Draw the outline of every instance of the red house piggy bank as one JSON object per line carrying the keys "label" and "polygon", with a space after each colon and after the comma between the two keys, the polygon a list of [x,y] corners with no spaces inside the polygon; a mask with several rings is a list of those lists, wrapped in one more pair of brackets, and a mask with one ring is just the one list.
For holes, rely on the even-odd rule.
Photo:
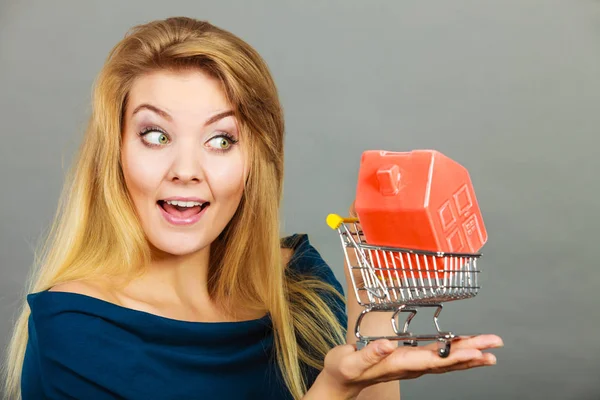
{"label": "red house piggy bank", "polygon": [[422,250],[463,253],[477,253],[487,240],[487,234],[468,172],[464,167],[439,152],[432,150],[415,150],[410,152],[366,151],[362,156],[357,186],[355,207],[367,242],[374,245]]}

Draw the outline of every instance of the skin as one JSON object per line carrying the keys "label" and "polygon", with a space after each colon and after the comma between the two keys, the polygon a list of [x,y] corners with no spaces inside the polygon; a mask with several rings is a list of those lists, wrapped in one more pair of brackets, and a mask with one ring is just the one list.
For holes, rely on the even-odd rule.
{"label": "skin", "polygon": [[[243,194],[243,184],[248,174],[248,157],[237,123],[232,115],[223,114],[221,119],[212,117],[232,110],[218,82],[199,71],[177,72],[158,71],[138,78],[131,89],[125,115],[122,142],[122,166],[127,187],[144,230],[153,249],[154,256],[144,275],[118,290],[106,282],[70,282],[55,286],[50,290],[80,293],[134,309],[177,320],[208,322],[222,322],[231,321],[207,295],[207,278],[210,243],[217,237],[234,215]],[[503,345],[501,339],[493,334],[456,341],[449,357],[444,360],[436,355],[436,346],[397,347],[387,340],[374,342],[357,352],[353,335],[354,323],[362,309],[355,299],[350,279],[347,274],[348,312],[349,322],[347,344],[331,349],[325,361],[325,367],[307,394],[305,399],[399,399],[398,380],[414,378],[426,373],[439,373],[495,364],[495,357],[481,351]],[[177,226],[169,223],[162,215],[156,201],[175,196],[196,197],[211,202],[200,221],[190,226]],[[380,315],[363,324],[363,328],[389,326],[389,315]],[[236,321],[261,318],[266,311],[241,311]],[[284,262],[292,255],[288,249],[282,249]],[[223,132],[229,134],[232,139],[221,137]]]}

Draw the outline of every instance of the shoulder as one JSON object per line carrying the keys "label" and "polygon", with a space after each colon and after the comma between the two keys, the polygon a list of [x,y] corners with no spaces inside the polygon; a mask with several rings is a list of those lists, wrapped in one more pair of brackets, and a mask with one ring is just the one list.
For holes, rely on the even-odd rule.
{"label": "shoulder", "polygon": [[303,276],[320,280],[330,285],[344,297],[344,291],[342,286],[331,268],[324,259],[318,249],[311,243],[307,234],[295,234],[282,239],[282,248],[285,248],[289,257],[286,270],[288,274]]}
{"label": "shoulder", "polygon": [[[342,285],[331,268],[323,258],[317,248],[311,243],[307,234],[295,234],[282,239],[282,247],[286,248],[290,257],[287,265],[286,272],[293,280],[301,283],[306,282],[304,289],[308,289],[317,293],[331,309],[334,315],[342,327],[346,327],[347,323],[345,295]],[[332,292],[329,288],[325,290],[318,285],[314,285],[314,279],[326,284],[337,293]]]}
{"label": "shoulder", "polygon": [[59,338],[66,338],[72,334],[84,334],[88,331],[93,335],[96,324],[103,322],[102,315],[104,308],[115,302],[114,296],[100,284],[86,281],[73,281],[56,285],[45,291],[29,294],[27,300],[31,312],[30,323],[38,332],[38,337],[42,340],[47,338],[52,340],[46,344],[60,344]]}
{"label": "shoulder", "polygon": [[[134,362],[139,351],[139,342],[134,336],[136,327],[118,306],[109,302],[111,298],[110,292],[102,290],[101,286],[88,282],[70,282],[54,286],[49,290],[28,294],[27,301],[31,312],[28,322],[28,344],[24,361],[23,372],[30,371],[22,377],[22,387],[31,384],[40,376],[44,384],[45,394],[52,398],[62,397],[66,392],[74,398],[110,398],[108,389],[114,385],[126,388],[119,381],[130,379],[136,366]],[[115,372],[109,376],[106,371]]]}
{"label": "shoulder", "polygon": [[308,235],[303,233],[297,233],[281,239],[282,253],[289,257],[286,261],[289,264],[297,264],[297,261],[303,261],[300,264],[306,265],[306,261],[312,259],[318,262],[324,262],[324,261],[320,254],[310,241]]}
{"label": "shoulder", "polygon": [[293,254],[293,249],[289,248],[282,247],[281,249],[281,253],[282,259],[284,265],[287,265],[291,259],[291,258]]}
{"label": "shoulder", "polygon": [[323,258],[316,246],[311,243],[307,234],[295,234],[282,239],[282,249],[286,250],[285,254],[289,256],[287,263],[288,267],[295,272],[303,274],[310,274],[325,275],[329,277],[333,275],[333,271]]}
{"label": "shoulder", "polygon": [[99,281],[85,280],[87,281],[71,281],[55,285],[47,290],[29,294],[26,299],[31,312],[30,323],[38,332],[38,337],[42,340],[50,339],[46,345],[54,345],[69,344],[68,341],[58,339],[65,339],[72,335],[96,335],[98,327],[108,325],[116,318],[121,316],[119,300],[109,286]]}
{"label": "shoulder", "polygon": [[52,292],[59,292],[72,293],[84,295],[109,302],[117,303],[119,302],[113,291],[109,289],[107,285],[100,281],[84,280],[86,281],[71,281],[58,284],[52,287],[47,291]]}

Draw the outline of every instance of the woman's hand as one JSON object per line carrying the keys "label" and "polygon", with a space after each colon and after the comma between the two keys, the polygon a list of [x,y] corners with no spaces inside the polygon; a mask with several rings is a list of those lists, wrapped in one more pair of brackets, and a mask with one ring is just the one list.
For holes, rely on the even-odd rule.
{"label": "woman's hand", "polygon": [[458,338],[453,341],[451,354],[447,358],[443,358],[437,355],[437,343],[419,347],[397,347],[396,343],[388,340],[379,340],[371,343],[358,352],[354,345],[344,345],[333,348],[326,356],[324,368],[308,393],[306,399],[316,398],[323,395],[328,399],[354,399],[364,388],[379,383],[397,380],[417,378],[425,374],[437,374],[496,364],[496,358],[493,354],[482,352],[487,349],[502,347],[503,343],[500,337],[493,335],[481,335],[468,338]]}

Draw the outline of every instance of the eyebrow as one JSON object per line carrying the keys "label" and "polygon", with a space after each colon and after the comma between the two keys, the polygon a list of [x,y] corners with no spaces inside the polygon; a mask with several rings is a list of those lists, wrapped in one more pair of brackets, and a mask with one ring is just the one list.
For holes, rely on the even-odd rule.
{"label": "eyebrow", "polygon": [[[146,109],[152,111],[170,122],[174,121],[171,115],[165,111],[157,107],[147,103],[143,103],[135,108],[136,109],[132,112],[132,116],[143,109]],[[205,121],[204,126],[210,125],[226,117],[234,115],[234,110],[228,110],[214,115]]]}

